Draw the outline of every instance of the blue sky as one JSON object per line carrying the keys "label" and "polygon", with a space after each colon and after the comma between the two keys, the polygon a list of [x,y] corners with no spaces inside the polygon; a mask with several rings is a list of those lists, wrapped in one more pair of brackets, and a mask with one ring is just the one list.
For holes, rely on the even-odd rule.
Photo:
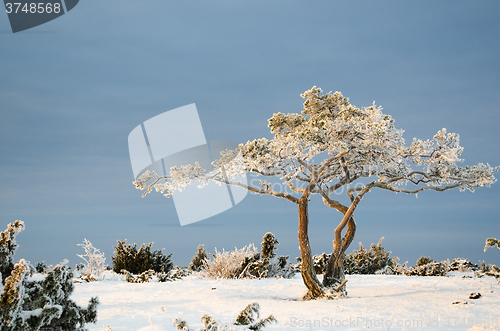
{"label": "blue sky", "polygon": [[[188,2],[107,0],[82,0],[71,12],[51,22],[13,35],[6,14],[0,16],[0,182],[0,213],[3,225],[21,218],[28,228],[18,236],[19,250],[15,257],[54,264],[69,258],[71,266],[80,261],[76,254],[83,252],[76,246],[86,238],[107,254],[109,264],[116,240],[128,239],[132,243],[154,242],[154,247],[172,253],[175,264],[186,265],[202,242],[209,251],[260,242],[265,232],[272,231],[281,243],[278,253],[298,257],[296,206],[286,200],[252,195],[228,211],[190,226],[180,227],[172,201],[155,194],[142,199],[134,186],[126,139],[131,130],[144,121],[163,112],[195,102],[207,140],[241,142],[270,136],[266,120],[276,112],[301,112],[303,100],[298,95],[315,85],[326,91],[341,91],[356,106],[368,106],[374,101],[393,117],[408,142],[414,137],[427,139],[443,127],[460,134],[466,164],[487,163],[499,166],[500,42],[499,2],[495,1],[423,1],[415,2],[389,1],[192,1]],[[359,227],[352,248],[360,241],[366,246],[384,236],[384,247],[412,265],[422,254],[438,260],[461,257],[500,264],[500,251],[482,252],[486,237],[500,237],[500,183],[490,188],[478,189],[475,193],[453,192],[420,194],[418,198],[375,191],[366,195],[355,215]],[[311,241],[314,254],[329,250],[338,216],[319,201],[311,202]]]}

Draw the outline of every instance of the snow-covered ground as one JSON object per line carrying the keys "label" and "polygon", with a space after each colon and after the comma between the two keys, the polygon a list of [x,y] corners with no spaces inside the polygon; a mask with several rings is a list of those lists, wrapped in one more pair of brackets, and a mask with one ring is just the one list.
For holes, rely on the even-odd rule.
{"label": "snow-covered ground", "polygon": [[[98,323],[86,325],[91,330],[139,330],[143,331],[174,330],[173,322],[176,317],[185,320],[191,329],[202,328],[201,317],[206,313],[221,322],[228,322],[235,319],[239,312],[252,302],[259,302],[261,318],[272,314],[278,321],[265,330],[359,330],[368,329],[401,330],[479,330],[500,329],[500,286],[492,277],[472,278],[474,274],[451,273],[446,277],[418,277],[375,275],[348,275],[348,298],[334,301],[320,300],[303,302],[300,298],[306,290],[298,273],[294,279],[232,280],[220,280],[200,279],[192,275],[175,282],[131,284],[119,279],[117,275],[109,273],[104,281],[76,284],[72,297],[78,304],[86,305],[91,296],[99,296]],[[478,299],[469,299],[470,292],[479,292],[482,296]]]}

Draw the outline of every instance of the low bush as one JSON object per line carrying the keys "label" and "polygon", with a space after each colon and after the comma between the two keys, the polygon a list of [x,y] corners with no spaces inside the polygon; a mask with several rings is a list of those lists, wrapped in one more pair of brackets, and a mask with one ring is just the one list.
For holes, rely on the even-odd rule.
{"label": "low bush", "polygon": [[[326,267],[328,261],[331,255],[332,254],[327,254],[323,252],[322,254],[314,255],[313,258],[313,266],[316,274],[319,275],[324,274]],[[297,272],[300,272],[301,265],[302,261],[301,257],[297,257],[296,259],[297,263],[292,266]]]}
{"label": "low bush", "polygon": [[211,254],[213,259],[204,261],[205,266],[201,274],[205,277],[215,279],[224,278],[228,279],[239,278],[243,270],[242,266],[249,263],[249,261],[256,259],[258,252],[254,245],[251,244],[240,249],[235,248],[235,251],[224,251],[220,252],[215,249],[215,254]]}
{"label": "low bush", "polygon": [[449,260],[445,261],[439,262],[433,260],[428,257],[421,256],[417,261],[416,265],[412,267],[402,269],[403,274],[407,276],[445,276],[449,269],[449,264],[450,264]]}
{"label": "low bush", "polygon": [[391,252],[386,252],[382,244],[383,237],[381,237],[377,244],[371,244],[369,251],[359,242],[359,250],[345,256],[344,261],[344,267],[345,273],[349,275],[356,274],[364,275],[375,274],[395,274],[399,268],[399,264],[397,263],[398,257],[390,258]]}
{"label": "low bush", "polygon": [[209,260],[208,259],[208,255],[204,247],[204,245],[199,245],[197,249],[197,254],[193,257],[191,262],[188,268],[191,271],[197,272],[202,270],[205,266],[205,261]]}
{"label": "low bush", "polygon": [[391,252],[386,250],[382,246],[382,241],[384,238],[383,236],[376,245],[372,243],[369,250],[366,250],[360,242],[360,249],[356,250],[352,253],[345,256],[344,261],[344,269],[346,274],[393,274],[398,273],[400,265],[397,263],[398,257],[390,257]]}
{"label": "low bush", "polygon": [[[277,321],[272,314],[263,319],[258,320],[260,307],[258,303],[252,303],[240,312],[234,321],[224,323],[218,322],[210,316],[206,314],[201,317],[201,321],[204,325],[204,329],[196,329],[199,331],[236,330],[253,330],[257,331],[262,330],[265,326]],[[185,331],[191,331],[186,321],[178,319],[174,319],[174,325],[178,330]]]}
{"label": "low bush", "polygon": [[235,250],[230,252],[223,251],[221,252],[216,251],[215,255],[211,254],[213,258],[204,261],[205,267],[201,275],[213,279],[222,278],[263,278],[276,277],[289,278],[293,276],[295,272],[288,260],[289,256],[278,256],[274,253],[279,243],[272,233],[266,233],[263,238],[262,247],[262,254],[258,252],[255,246],[251,244],[239,250],[235,248]]}
{"label": "low bush", "polygon": [[130,283],[144,283],[156,281],[159,282],[163,282],[174,281],[186,276],[191,273],[186,267],[182,267],[174,266],[169,272],[165,272],[161,271],[160,272],[156,272],[151,269],[137,275],[131,273],[126,270],[122,270],[122,273],[126,275],[125,280]]}
{"label": "low bush", "polygon": [[122,270],[122,273],[124,273],[126,277],[126,281],[130,283],[144,283],[151,282],[156,275],[157,274],[151,269],[137,275],[135,275],[131,273],[126,270]]}
{"label": "low bush", "polygon": [[78,246],[82,246],[86,254],[76,254],[86,262],[83,269],[79,270],[80,274],[80,278],[86,281],[92,281],[101,280],[107,268],[108,267],[104,264],[106,259],[104,253],[100,252],[100,250],[94,247],[91,242],[84,238],[84,244],[78,244]]}
{"label": "low bush", "polygon": [[[363,247],[362,243],[359,243],[361,249],[353,251],[353,253],[345,255],[343,260],[344,264],[344,270],[346,274],[400,274],[402,266],[397,263],[398,257],[390,257],[391,252],[386,250],[381,246],[382,240],[385,238],[382,237],[377,244],[371,244],[370,251]],[[313,266],[316,274],[324,274],[328,261],[330,258],[331,254],[321,253],[323,254],[313,255]],[[298,263],[293,266],[295,270],[300,271],[301,263],[301,258],[297,257],[296,259]]]}
{"label": "low bush", "polygon": [[170,272],[173,267],[173,263],[171,259],[172,254],[168,255],[163,254],[162,250],[151,251],[153,242],[146,244],[142,244],[138,250],[136,244],[127,244],[126,239],[123,241],[118,241],[117,246],[114,246],[115,250],[114,254],[111,258],[113,262],[113,271],[117,273],[122,273],[122,270],[125,270],[132,274],[138,275],[151,270],[155,272],[161,272],[166,273]]}
{"label": "low bush", "polygon": [[449,271],[464,272],[476,271],[479,270],[479,265],[472,263],[470,260],[462,258],[454,258],[449,265]]}
{"label": "low bush", "polygon": [[[500,283],[500,269],[498,266],[494,265],[488,265],[488,266],[484,272],[484,275],[488,276],[493,277]],[[496,246],[499,250],[500,248],[500,241],[495,238],[488,238],[486,241],[484,249],[485,252],[489,247],[494,247]],[[485,266],[484,261],[482,262],[483,266]]]}

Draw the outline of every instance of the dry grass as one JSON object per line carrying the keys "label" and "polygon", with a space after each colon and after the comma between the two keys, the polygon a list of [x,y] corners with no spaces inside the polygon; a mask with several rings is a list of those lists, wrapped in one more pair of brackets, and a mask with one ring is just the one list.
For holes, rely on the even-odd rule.
{"label": "dry grass", "polygon": [[239,278],[240,274],[242,271],[242,263],[246,257],[251,257],[258,252],[256,248],[253,244],[250,244],[238,250],[236,247],[234,251],[224,251],[220,252],[215,249],[215,255],[211,253],[212,259],[204,261],[205,267],[200,273],[200,276],[213,279],[221,279],[219,278],[228,279]]}

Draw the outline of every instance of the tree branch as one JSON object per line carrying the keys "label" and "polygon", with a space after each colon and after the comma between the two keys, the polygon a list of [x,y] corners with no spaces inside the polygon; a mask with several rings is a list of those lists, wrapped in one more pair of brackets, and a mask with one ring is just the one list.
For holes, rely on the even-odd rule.
{"label": "tree branch", "polygon": [[229,185],[231,185],[241,187],[246,189],[249,191],[260,194],[265,194],[277,197],[284,198],[296,204],[298,204],[299,200],[298,198],[294,196],[287,193],[282,192],[278,192],[270,189],[259,189],[240,182],[225,180],[226,181],[221,181]]}

